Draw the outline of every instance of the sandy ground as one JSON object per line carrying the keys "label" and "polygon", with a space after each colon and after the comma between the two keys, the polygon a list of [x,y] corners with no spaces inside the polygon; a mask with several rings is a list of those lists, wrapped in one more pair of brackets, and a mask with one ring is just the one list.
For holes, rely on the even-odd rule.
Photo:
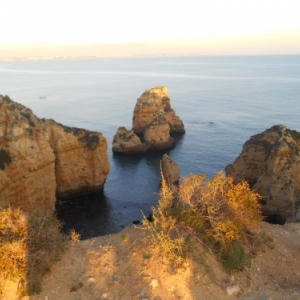
{"label": "sandy ground", "polygon": [[[81,241],[67,251],[59,262],[54,265],[50,273],[44,277],[41,294],[22,298],[28,300],[85,300],[118,299],[133,300],[201,300],[230,299],[253,300],[293,300],[300,299],[300,223],[295,223],[282,226],[263,223],[262,230],[268,233],[273,237],[271,242],[266,242],[252,260],[251,267],[241,272],[229,274],[224,271],[220,264],[208,250],[195,240],[191,242],[196,246],[196,256],[193,261],[188,259],[182,268],[176,270],[152,247],[150,235],[147,230],[134,226],[124,229],[121,233]],[[20,299],[15,295],[16,283],[8,283],[2,298],[6,300]]]}

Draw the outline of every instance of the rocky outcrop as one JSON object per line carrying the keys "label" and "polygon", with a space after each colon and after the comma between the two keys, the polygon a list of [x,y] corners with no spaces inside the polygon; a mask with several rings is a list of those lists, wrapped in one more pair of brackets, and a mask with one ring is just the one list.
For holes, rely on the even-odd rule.
{"label": "rocky outcrop", "polygon": [[154,118],[151,123],[150,123],[145,127],[144,132],[144,139],[146,144],[150,150],[159,150],[169,149],[175,146],[175,140],[170,135],[170,127],[162,111],[157,111],[159,112],[154,113]]}
{"label": "rocky outcrop", "polygon": [[128,130],[124,127],[119,127],[116,134],[113,139],[113,152],[128,154],[145,153],[148,149],[148,148],[145,143],[142,143],[140,139],[133,131],[134,130]]}
{"label": "rocky outcrop", "polygon": [[31,110],[5,97],[0,96],[0,207],[4,208],[9,206],[18,207],[30,212],[36,210],[53,211],[55,207],[56,197],[67,198],[77,195],[87,194],[102,190],[104,184],[110,169],[107,151],[107,141],[101,133],[88,131],[83,129],[73,128],[61,125],[52,120],[40,119],[35,116]]}
{"label": "rocky outcrop", "polygon": [[230,165],[226,166],[226,174],[232,176],[235,182],[246,180],[251,186],[255,190],[263,196],[263,213],[268,216],[270,221],[274,221],[278,223],[284,223],[288,217],[300,215],[298,211],[300,202],[300,133],[296,131],[288,129],[283,125],[277,125],[259,134],[253,136],[244,144],[241,155]]}
{"label": "rocky outcrop", "polygon": [[174,161],[166,154],[164,154],[162,159],[161,162],[162,173],[164,177],[164,178],[170,187],[176,186],[179,184],[180,174],[180,169],[178,164]]}
{"label": "rocky outcrop", "polygon": [[133,131],[136,133],[142,133],[148,124],[149,125],[155,118],[155,113],[159,111],[163,113],[170,128],[170,133],[176,132],[183,133],[185,132],[184,125],[181,119],[176,115],[175,111],[171,108],[169,95],[168,97],[167,92],[167,88],[163,86],[152,88],[145,91],[138,99],[134,109],[133,118]]}
{"label": "rocky outcrop", "polygon": [[167,94],[167,87],[157,87],[145,91],[138,100],[134,109],[133,123],[133,127],[130,131],[123,127],[119,128],[113,140],[113,152],[117,153],[128,154],[144,153],[148,151],[161,151],[175,147],[175,139],[171,137],[171,133],[183,133],[185,132],[183,123],[170,106],[170,99]]}

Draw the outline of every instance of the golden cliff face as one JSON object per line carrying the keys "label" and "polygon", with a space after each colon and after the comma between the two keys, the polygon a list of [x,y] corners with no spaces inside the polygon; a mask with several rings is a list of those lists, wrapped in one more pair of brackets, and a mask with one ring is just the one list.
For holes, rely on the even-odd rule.
{"label": "golden cliff face", "polygon": [[50,120],[39,119],[27,108],[12,101],[7,97],[0,97],[0,207],[20,207],[26,211],[42,210],[53,211],[55,206],[56,197],[67,198],[77,195],[91,193],[102,189],[110,169],[107,151],[107,142],[104,136],[100,133],[67,127]]}
{"label": "golden cliff face", "polygon": [[167,88],[163,86],[159,87],[155,87],[145,91],[138,99],[134,109],[133,118],[133,131],[137,133],[142,133],[145,127],[152,122],[155,118],[155,113],[159,111],[163,111],[165,117],[170,127],[170,132],[178,132],[182,133],[185,132],[183,123],[181,119],[177,116],[175,112],[171,107],[170,103],[170,99],[167,93]]}
{"label": "golden cliff face", "polygon": [[48,132],[50,139],[50,143],[56,158],[55,162],[56,172],[57,196],[60,198],[68,198],[73,196],[96,192],[102,190],[104,184],[110,169],[107,150],[107,143],[106,139],[101,133],[75,129],[62,126],[52,121],[48,121],[47,124]]}
{"label": "golden cliff face", "polygon": [[176,115],[175,111],[171,108],[170,99],[167,94],[167,87],[160,86],[145,91],[137,100],[133,114],[133,127],[131,131],[123,127],[119,128],[113,140],[113,152],[121,154],[129,154],[144,153],[150,151],[161,151],[175,147],[175,139],[170,135],[173,133],[185,133],[184,125],[180,118]]}
{"label": "golden cliff face", "polygon": [[252,188],[263,196],[263,211],[266,216],[276,216],[279,222],[284,222],[288,217],[295,218],[300,221],[300,211],[299,207],[300,199],[300,159],[299,155],[300,143],[300,133],[289,129],[282,125],[277,125],[259,134],[253,136],[244,144],[242,152],[238,158],[230,165],[226,166],[226,174],[232,176],[237,183],[243,180],[248,181]]}

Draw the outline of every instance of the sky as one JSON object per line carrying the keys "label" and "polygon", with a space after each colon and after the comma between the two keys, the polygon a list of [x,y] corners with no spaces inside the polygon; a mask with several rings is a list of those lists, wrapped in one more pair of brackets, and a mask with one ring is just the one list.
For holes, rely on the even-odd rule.
{"label": "sky", "polygon": [[294,0],[144,0],[1,0],[0,35],[0,58],[15,57],[85,56],[132,55],[209,55],[264,54],[300,54],[300,0]]}

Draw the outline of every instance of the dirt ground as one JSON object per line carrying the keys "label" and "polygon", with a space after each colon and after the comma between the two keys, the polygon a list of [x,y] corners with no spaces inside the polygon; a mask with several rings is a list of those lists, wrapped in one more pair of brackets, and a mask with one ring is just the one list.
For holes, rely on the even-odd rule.
{"label": "dirt ground", "polygon": [[[53,266],[51,272],[44,277],[41,294],[22,298],[26,300],[96,300],[107,299],[122,300],[205,300],[228,299],[253,300],[293,300],[300,299],[300,223],[287,224],[283,226],[263,223],[262,230],[274,237],[264,245],[252,260],[250,268],[231,274],[226,273],[219,262],[203,245],[195,241],[197,257],[192,261],[188,259],[183,266],[175,272],[169,262],[159,255],[152,245],[149,231],[133,225],[116,234],[104,236],[79,242],[65,253],[60,261]],[[15,293],[16,283],[7,283],[2,299],[9,300],[19,299]]]}

